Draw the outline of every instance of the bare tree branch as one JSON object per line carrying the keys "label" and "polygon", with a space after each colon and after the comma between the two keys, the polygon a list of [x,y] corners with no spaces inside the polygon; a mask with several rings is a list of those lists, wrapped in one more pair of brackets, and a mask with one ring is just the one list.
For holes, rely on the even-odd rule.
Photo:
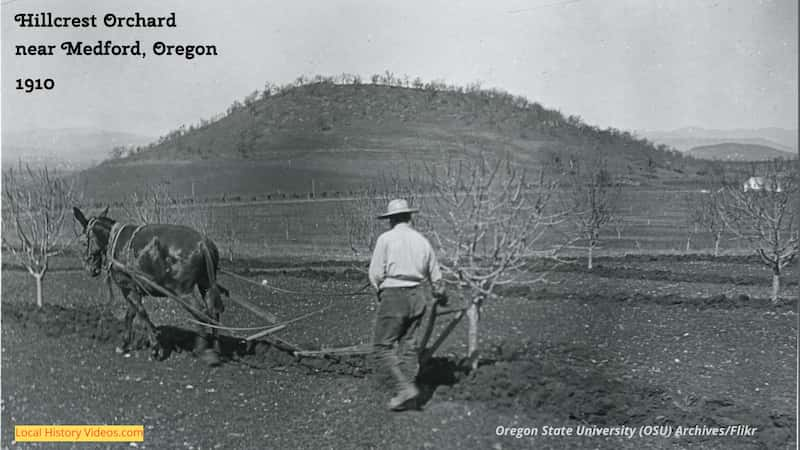
{"label": "bare tree branch", "polygon": [[43,302],[41,282],[48,270],[49,258],[63,252],[72,241],[72,237],[65,233],[63,228],[75,199],[74,186],[68,179],[53,176],[47,168],[35,170],[30,167],[20,165],[17,170],[11,169],[3,173],[3,208],[2,212],[3,224],[2,242],[4,250],[11,253],[16,261],[25,267],[37,281],[37,304],[41,307]]}
{"label": "bare tree branch", "polygon": [[615,219],[618,214],[618,203],[621,190],[621,186],[615,182],[604,159],[583,164],[574,161],[567,177],[569,181],[564,198],[565,209],[571,211],[570,220],[574,228],[574,234],[587,241],[588,251],[588,268],[592,270],[592,262],[593,250],[598,244],[600,240],[600,230]]}
{"label": "bare tree branch", "polygon": [[[542,255],[543,237],[550,227],[563,221],[564,213],[546,213],[544,207],[556,186],[554,182],[528,183],[523,170],[514,166],[509,159],[489,159],[480,155],[472,160],[444,161],[444,167],[427,164],[425,169],[435,194],[424,198],[426,211],[433,215],[431,234],[449,283],[469,286],[478,297],[494,297],[493,289],[497,286],[515,282],[524,273],[525,260],[534,254]],[[554,248],[547,250],[546,254],[554,254]]]}
{"label": "bare tree branch", "polygon": [[792,262],[800,249],[800,240],[798,236],[798,213],[797,196],[800,192],[798,180],[798,162],[794,160],[775,160],[753,167],[763,173],[764,183],[756,188],[744,188],[741,182],[728,183],[720,193],[717,213],[722,223],[732,234],[748,243],[764,264],[773,270],[773,284],[772,299],[777,302],[779,294],[782,269]]}

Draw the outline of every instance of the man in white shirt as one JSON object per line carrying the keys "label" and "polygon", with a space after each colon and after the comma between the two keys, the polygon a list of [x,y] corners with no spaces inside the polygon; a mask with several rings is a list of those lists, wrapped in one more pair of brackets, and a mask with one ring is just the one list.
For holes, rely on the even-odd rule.
{"label": "man in white shirt", "polygon": [[446,297],[441,279],[442,275],[432,246],[424,236],[410,226],[411,214],[419,211],[411,208],[405,200],[396,199],[389,202],[386,212],[377,218],[389,220],[390,230],[378,237],[369,270],[370,282],[377,291],[379,303],[374,334],[374,344],[377,358],[384,363],[396,381],[398,394],[389,401],[390,410],[401,410],[420,394],[414,382],[418,363],[417,332],[426,309],[431,303],[430,292],[421,284],[428,280],[432,285],[434,297],[442,303],[446,302]]}

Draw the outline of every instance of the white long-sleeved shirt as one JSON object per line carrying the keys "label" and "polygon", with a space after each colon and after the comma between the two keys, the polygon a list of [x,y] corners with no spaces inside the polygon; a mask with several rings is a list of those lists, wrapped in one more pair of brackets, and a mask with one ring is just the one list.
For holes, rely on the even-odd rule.
{"label": "white long-sleeved shirt", "polygon": [[429,241],[421,234],[412,228],[409,224],[400,222],[390,230],[380,235],[376,243],[369,269],[369,278],[372,285],[377,289],[396,287],[414,287],[427,279],[433,282],[439,281],[442,277],[435,253]]}

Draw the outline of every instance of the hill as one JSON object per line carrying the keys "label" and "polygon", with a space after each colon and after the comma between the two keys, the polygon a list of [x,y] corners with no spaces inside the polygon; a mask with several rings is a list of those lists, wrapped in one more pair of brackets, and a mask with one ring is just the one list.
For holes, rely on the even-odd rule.
{"label": "hill", "polygon": [[789,159],[798,156],[794,154],[776,149],[772,147],[762,145],[733,143],[722,143],[720,144],[694,147],[687,152],[690,156],[700,159],[730,161],[764,161],[778,158]]}
{"label": "hill", "polygon": [[19,160],[35,166],[46,165],[64,170],[79,170],[99,163],[109,157],[112,149],[116,147],[132,147],[144,144],[154,139],[149,137],[128,133],[88,128],[71,128],[67,129],[37,129],[2,133],[2,165],[15,165]]}
{"label": "hill", "polygon": [[307,193],[312,179],[325,180],[326,190],[346,190],[356,185],[366,185],[382,173],[396,171],[405,163],[418,163],[480,152],[510,156],[519,164],[537,166],[546,161],[584,160],[599,157],[607,158],[610,166],[623,176],[636,179],[653,179],[659,177],[680,177],[697,166],[698,162],[620,130],[592,127],[574,116],[567,117],[559,112],[501,91],[447,86],[440,83],[405,82],[389,78],[365,85],[356,79],[340,82],[320,78],[254,93],[241,102],[237,101],[216,119],[189,126],[183,126],[127,157],[107,162],[85,173],[89,186],[99,193],[110,194],[106,186],[99,185],[96,180],[111,180],[123,190],[165,179],[182,192],[202,184],[206,191],[246,195],[302,189]]}
{"label": "hill", "polygon": [[798,150],[798,130],[792,130],[777,128],[743,129],[722,130],[693,127],[687,127],[669,131],[644,131],[640,133],[657,144],[663,144],[684,152],[688,151],[695,147],[729,143],[735,143],[767,146],[782,151],[796,154]]}

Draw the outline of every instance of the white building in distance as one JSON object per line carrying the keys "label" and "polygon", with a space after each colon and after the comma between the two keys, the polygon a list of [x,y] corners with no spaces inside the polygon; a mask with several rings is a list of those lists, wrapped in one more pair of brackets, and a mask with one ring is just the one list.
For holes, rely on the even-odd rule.
{"label": "white building in distance", "polygon": [[772,192],[773,190],[776,192],[783,192],[780,183],[776,180],[766,178],[762,177],[750,177],[743,185],[743,192],[756,191],[763,191]]}

